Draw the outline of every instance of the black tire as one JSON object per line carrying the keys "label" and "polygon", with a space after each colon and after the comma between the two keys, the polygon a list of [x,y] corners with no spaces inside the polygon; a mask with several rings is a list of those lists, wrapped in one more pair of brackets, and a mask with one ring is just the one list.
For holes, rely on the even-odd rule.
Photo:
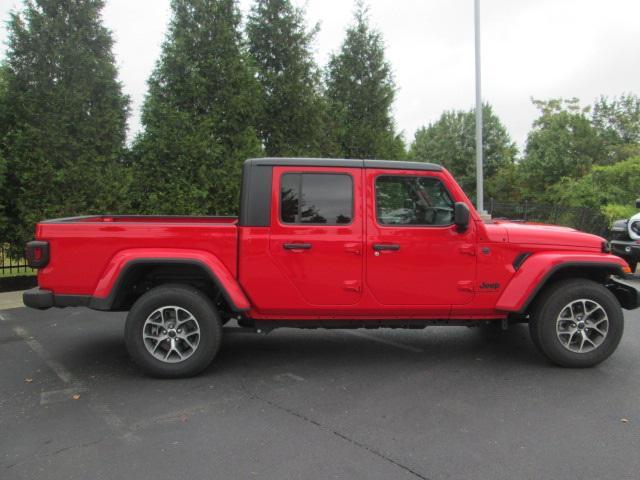
{"label": "black tire", "polygon": [[[221,343],[222,329],[220,318],[213,303],[204,293],[197,289],[186,285],[176,285],[172,284],[155,287],[140,297],[134,304],[127,317],[125,328],[125,341],[128,352],[138,366],[146,373],[154,377],[167,378],[189,377],[197,374],[209,366],[219,349]],[[195,349],[189,349],[190,353],[184,360],[176,359],[173,364],[155,357],[147,348],[143,335],[145,323],[152,314],[162,307],[174,306],[185,310],[193,316],[199,329],[199,341]],[[167,338],[159,348],[169,350],[168,345],[173,348],[174,342]]]}
{"label": "black tire", "polygon": [[529,331],[531,339],[537,351],[546,356],[546,355],[542,349],[541,345],[541,341],[539,335],[538,330],[535,326],[534,328],[535,323],[533,320],[533,316],[532,316],[529,321]]}
{"label": "black tire", "polygon": [[[604,286],[596,282],[585,279],[571,279],[555,283],[544,291],[536,302],[532,310],[529,325],[532,340],[540,352],[556,365],[574,368],[584,368],[596,365],[608,358],[616,349],[621,339],[624,328],[624,320],[621,307],[615,296]],[[556,324],[559,317],[567,305],[580,299],[584,299],[598,304],[606,314],[608,321],[608,329],[605,336],[596,347],[589,351],[579,352],[572,351],[562,343],[556,330]]]}

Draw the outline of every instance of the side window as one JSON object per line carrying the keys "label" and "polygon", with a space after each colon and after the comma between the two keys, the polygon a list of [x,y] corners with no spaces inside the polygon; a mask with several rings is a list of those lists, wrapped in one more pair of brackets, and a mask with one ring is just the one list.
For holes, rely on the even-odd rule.
{"label": "side window", "polygon": [[385,225],[406,225],[445,226],[453,223],[453,211],[454,203],[442,182],[436,178],[424,176],[397,176],[379,176],[376,180],[376,212],[378,223]]}
{"label": "side window", "polygon": [[281,222],[293,224],[315,224],[338,225],[351,223],[353,208],[353,182],[350,175],[342,174],[300,173],[286,173],[281,178],[280,205]]}

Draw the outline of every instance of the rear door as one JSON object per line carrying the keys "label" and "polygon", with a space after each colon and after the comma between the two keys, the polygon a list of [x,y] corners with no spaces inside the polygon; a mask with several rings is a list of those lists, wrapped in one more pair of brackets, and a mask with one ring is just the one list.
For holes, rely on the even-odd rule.
{"label": "rear door", "polygon": [[273,205],[271,222],[269,251],[276,264],[307,303],[311,305],[354,305],[360,300],[362,289],[363,263],[363,234],[362,169],[318,167],[282,167],[273,169]]}
{"label": "rear door", "polygon": [[476,242],[475,227],[472,221],[466,232],[458,232],[453,222],[454,202],[463,199],[455,199],[446,187],[446,180],[440,172],[387,170],[366,170],[365,175],[367,195],[366,281],[369,288],[378,301],[385,305],[425,305],[431,312],[446,313],[449,306],[469,303],[474,297],[474,283],[476,272]]}

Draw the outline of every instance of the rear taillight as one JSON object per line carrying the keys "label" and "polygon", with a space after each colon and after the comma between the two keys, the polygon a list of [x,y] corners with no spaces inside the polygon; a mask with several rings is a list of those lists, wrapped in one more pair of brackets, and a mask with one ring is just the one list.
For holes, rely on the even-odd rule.
{"label": "rear taillight", "polygon": [[49,263],[49,243],[45,241],[35,240],[27,243],[25,250],[25,256],[30,267],[35,268],[43,268]]}

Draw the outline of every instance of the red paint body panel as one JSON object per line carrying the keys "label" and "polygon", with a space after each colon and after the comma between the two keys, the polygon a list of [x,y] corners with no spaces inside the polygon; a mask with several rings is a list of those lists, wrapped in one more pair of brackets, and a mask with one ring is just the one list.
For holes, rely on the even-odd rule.
{"label": "red paint body panel", "polygon": [[143,260],[179,260],[196,261],[207,267],[226,289],[235,306],[240,310],[246,310],[250,308],[250,303],[233,274],[217,256],[209,252],[199,250],[162,248],[125,249],[117,253],[111,260],[105,269],[92,296],[99,298],[107,298],[114,287],[119,276],[131,262]]}
{"label": "red paint body panel", "polygon": [[528,258],[523,266],[515,275],[496,303],[495,310],[512,311],[520,311],[524,305],[545,278],[549,272],[564,264],[585,265],[601,265],[605,263],[611,265],[617,265],[621,270],[628,265],[622,258],[609,254],[595,253],[553,252],[542,252],[535,254]]}
{"label": "red paint body panel", "polygon": [[[50,261],[38,274],[39,286],[56,294],[90,296],[104,299],[113,292],[119,276],[132,261],[164,259],[197,261],[209,268],[223,286],[234,305],[248,317],[261,320],[460,319],[498,319],[520,310],[552,270],[563,264],[604,264],[622,269],[628,267],[621,258],[601,252],[603,239],[568,228],[497,221],[485,225],[460,187],[446,170],[441,171],[302,166],[273,166],[269,226],[239,227],[235,218],[189,217],[93,216],[37,224],[36,239],[50,242]],[[465,232],[453,226],[383,225],[376,218],[375,181],[381,175],[394,176],[408,175],[434,177],[442,182],[454,202],[463,202],[470,208],[470,223]],[[282,176],[288,173],[337,173],[350,176],[353,187],[353,210],[350,224],[285,224],[280,217],[280,185]],[[399,246],[396,250],[375,251],[374,244],[391,244]],[[518,270],[514,266],[514,261],[521,253],[530,255]],[[285,244],[311,244],[308,249],[283,248]]]}
{"label": "red paint body panel", "polygon": [[[338,173],[348,175],[353,183],[353,217],[351,223],[342,225],[316,225],[286,224],[281,221],[279,203],[281,177],[286,174],[302,172],[307,173],[335,173],[336,169],[321,167],[310,168],[290,167],[275,167],[273,171],[272,200],[271,219],[268,254],[276,267],[281,273],[282,287],[295,289],[301,303],[306,306],[304,310],[321,306],[332,307],[355,305],[359,302],[362,295],[362,268],[363,197],[361,181],[362,169],[341,168]],[[285,311],[290,307],[279,295],[273,295],[266,309]],[[310,250],[286,250],[284,244],[311,244]]]}
{"label": "red paint body panel", "polygon": [[[448,315],[451,305],[467,304],[473,301],[475,294],[473,286],[476,276],[476,227],[473,222],[465,232],[458,232],[454,225],[444,226],[382,225],[377,222],[374,191],[376,178],[380,176],[414,175],[437,178],[447,185],[451,185],[446,172],[420,172],[389,170],[366,170],[367,205],[366,262],[366,286],[381,305],[393,306],[420,305],[435,315]],[[381,251],[377,256],[372,246],[377,243],[398,245],[398,251]],[[464,201],[467,197],[460,197],[458,192],[449,192],[454,201]]]}
{"label": "red paint body panel", "polygon": [[[137,221],[91,222],[84,220],[78,222],[40,223],[36,229],[36,238],[48,241],[50,245],[50,263],[37,274],[40,288],[51,290],[57,294],[94,295],[99,285],[105,285],[105,276],[118,253],[129,250],[134,250],[143,258],[149,257],[148,253],[163,249],[190,251],[198,251],[216,258],[219,263],[224,266],[232,278],[236,278],[238,249],[237,238],[237,228],[234,222],[205,223],[199,220],[193,223],[183,221],[173,223],[174,217],[165,223],[158,221],[154,218],[151,222],[142,221],[139,217]],[[103,296],[106,292],[102,289],[99,296]]]}

